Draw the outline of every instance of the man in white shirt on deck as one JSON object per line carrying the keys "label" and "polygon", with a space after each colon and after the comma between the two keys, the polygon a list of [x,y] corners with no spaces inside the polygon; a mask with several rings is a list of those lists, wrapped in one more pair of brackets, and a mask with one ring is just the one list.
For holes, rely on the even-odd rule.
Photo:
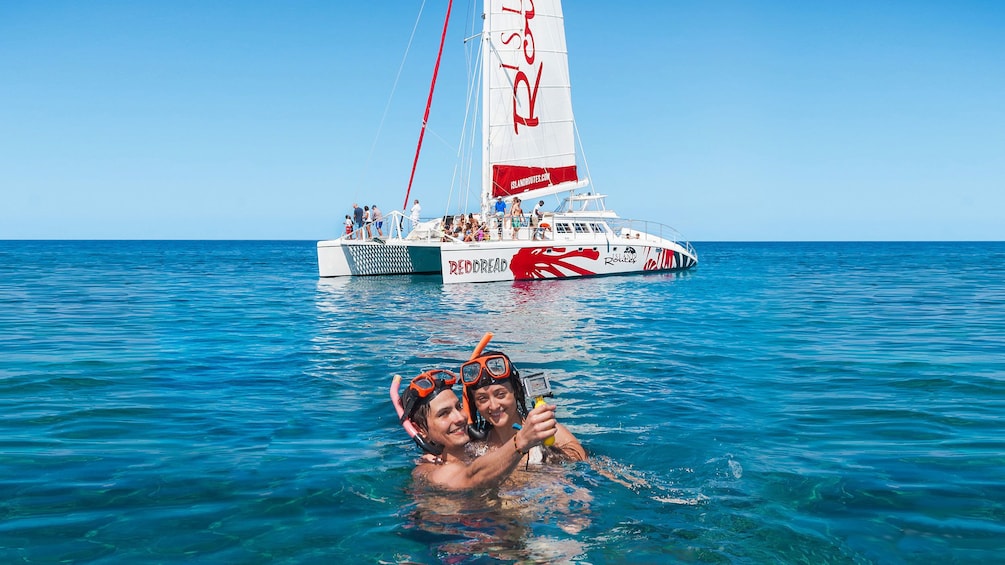
{"label": "man in white shirt on deck", "polygon": [[533,208],[530,219],[533,237],[532,235],[532,240],[544,239],[544,235],[543,230],[539,227],[544,214],[543,209],[544,205],[544,201],[542,200]]}
{"label": "man in white shirt on deck", "polygon": [[418,199],[415,199],[413,205],[411,209],[411,214],[410,219],[412,223],[412,229],[415,229],[419,222],[421,211],[421,207]]}

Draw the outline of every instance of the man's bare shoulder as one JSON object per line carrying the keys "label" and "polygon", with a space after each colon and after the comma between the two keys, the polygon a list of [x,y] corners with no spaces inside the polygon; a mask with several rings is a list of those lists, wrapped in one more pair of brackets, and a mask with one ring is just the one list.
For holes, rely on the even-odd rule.
{"label": "man's bare shoulder", "polygon": [[413,479],[438,488],[452,490],[465,488],[464,479],[467,473],[465,463],[457,460],[452,460],[445,462],[433,462],[424,460],[419,462],[413,470]]}

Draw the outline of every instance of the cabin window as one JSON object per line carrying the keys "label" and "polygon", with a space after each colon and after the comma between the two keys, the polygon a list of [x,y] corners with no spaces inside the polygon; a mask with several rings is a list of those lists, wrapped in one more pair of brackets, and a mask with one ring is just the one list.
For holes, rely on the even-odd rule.
{"label": "cabin window", "polygon": [[586,223],[580,222],[574,222],[574,228],[576,233],[590,233],[589,227]]}
{"label": "cabin window", "polygon": [[572,232],[568,224],[564,223],[557,223],[555,226],[556,233],[563,234],[567,234]]}

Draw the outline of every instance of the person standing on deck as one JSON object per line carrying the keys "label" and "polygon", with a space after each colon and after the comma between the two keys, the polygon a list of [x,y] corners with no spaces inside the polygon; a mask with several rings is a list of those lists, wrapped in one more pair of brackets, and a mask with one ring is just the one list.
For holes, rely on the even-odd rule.
{"label": "person standing on deck", "polygon": [[353,203],[353,216],[356,228],[356,232],[359,234],[359,238],[361,238],[364,215],[363,209],[359,207],[357,203]]}
{"label": "person standing on deck", "polygon": [[543,199],[533,208],[530,219],[532,231],[532,239],[537,240],[543,237],[543,230],[540,229],[540,224],[544,214],[543,209],[544,203]]}
{"label": "person standing on deck", "polygon": [[378,237],[383,237],[382,228],[383,221],[383,216],[381,212],[376,205],[371,205],[371,214],[372,220],[378,232]]}
{"label": "person standing on deck", "polygon": [[369,206],[364,206],[364,217],[363,221],[366,235],[366,239],[372,239],[372,217],[371,212]]}
{"label": "person standing on deck", "polygon": [[413,231],[418,224],[420,219],[421,211],[421,207],[418,199],[415,199],[411,211],[410,219],[412,224]]}
{"label": "person standing on deck", "polygon": [[523,213],[520,199],[518,197],[514,197],[511,212],[512,239],[515,240],[519,239],[519,233],[523,220]]}
{"label": "person standing on deck", "polygon": [[495,213],[498,230],[499,239],[501,240],[503,235],[503,226],[506,209],[506,204],[502,197],[503,196],[498,196],[495,203]]}

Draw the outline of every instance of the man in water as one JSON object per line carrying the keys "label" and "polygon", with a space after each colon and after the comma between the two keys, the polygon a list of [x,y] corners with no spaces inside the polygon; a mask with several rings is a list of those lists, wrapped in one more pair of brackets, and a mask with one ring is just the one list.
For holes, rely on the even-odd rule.
{"label": "man in water", "polygon": [[430,455],[422,458],[413,471],[413,478],[449,490],[495,487],[507,478],[533,446],[542,444],[545,440],[556,435],[555,405],[541,405],[530,411],[524,421],[523,427],[512,437],[512,449],[496,449],[476,458],[466,452],[465,448],[470,440],[467,430],[467,416],[459,399],[452,389],[458,378],[448,371],[436,370],[426,372],[414,378],[404,392],[400,414],[407,430],[414,423],[415,441]]}

